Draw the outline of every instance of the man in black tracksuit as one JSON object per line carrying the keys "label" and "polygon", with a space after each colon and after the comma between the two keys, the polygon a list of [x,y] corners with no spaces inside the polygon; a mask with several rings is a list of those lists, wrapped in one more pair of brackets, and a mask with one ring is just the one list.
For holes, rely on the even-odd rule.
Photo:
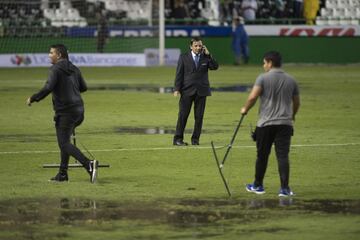
{"label": "man in black tracksuit", "polygon": [[97,160],[90,160],[75,146],[71,143],[70,138],[76,127],[80,125],[84,119],[84,104],[80,93],[87,91],[87,86],[83,78],[79,69],[69,61],[67,49],[63,44],[60,44],[50,46],[49,58],[53,65],[50,69],[48,79],[44,87],[37,93],[27,99],[27,103],[30,107],[32,102],[38,102],[43,99],[49,94],[52,93],[53,106],[55,113],[54,119],[55,123],[58,144],[61,152],[61,162],[58,174],[49,180],[59,182],[68,181],[68,174],[67,174],[69,159],[72,156],[81,163],[90,175],[90,180],[93,184],[96,181],[98,162]]}

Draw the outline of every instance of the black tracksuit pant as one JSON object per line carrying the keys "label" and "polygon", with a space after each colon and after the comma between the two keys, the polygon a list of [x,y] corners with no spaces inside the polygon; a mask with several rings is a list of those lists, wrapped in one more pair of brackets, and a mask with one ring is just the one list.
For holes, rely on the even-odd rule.
{"label": "black tracksuit pant", "polygon": [[192,136],[192,141],[199,141],[200,136],[202,128],[204,114],[206,102],[206,96],[200,96],[196,94],[191,96],[181,95],[179,102],[179,110],[177,123],[175,136],[174,137],[174,141],[179,140],[183,140],[185,127],[186,127],[187,120],[191,110],[192,104],[194,102],[194,115],[195,121],[194,128]]}
{"label": "black tracksuit pant", "polygon": [[61,173],[67,172],[70,155],[78,161],[88,170],[89,168],[89,159],[75,146],[71,142],[71,136],[74,131],[76,127],[80,125],[84,119],[84,115],[81,111],[81,113],[74,113],[63,115],[56,115],[54,119],[55,120],[55,124],[58,143],[60,150],[61,159],[60,168]]}
{"label": "black tracksuit pant", "polygon": [[293,127],[288,125],[270,125],[272,126],[258,127],[256,129],[256,136],[257,154],[256,167],[255,180],[254,185],[256,186],[263,185],[263,181],[265,174],[268,162],[268,158],[271,151],[272,144],[275,143],[275,151],[278,163],[278,170],[280,177],[281,188],[288,188],[289,182],[289,153],[291,138],[293,134]]}

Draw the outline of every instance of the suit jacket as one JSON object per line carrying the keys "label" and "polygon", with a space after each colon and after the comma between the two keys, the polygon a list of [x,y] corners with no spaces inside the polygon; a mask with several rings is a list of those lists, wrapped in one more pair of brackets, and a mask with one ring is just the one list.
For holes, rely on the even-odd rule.
{"label": "suit jacket", "polygon": [[208,69],[213,70],[218,69],[218,64],[216,60],[210,55],[200,54],[199,65],[197,69],[192,56],[191,51],[185,53],[180,55],[177,66],[175,82],[175,86],[174,90],[179,92],[183,95],[191,96],[197,94],[200,96],[209,96],[211,95],[209,79],[208,78]]}

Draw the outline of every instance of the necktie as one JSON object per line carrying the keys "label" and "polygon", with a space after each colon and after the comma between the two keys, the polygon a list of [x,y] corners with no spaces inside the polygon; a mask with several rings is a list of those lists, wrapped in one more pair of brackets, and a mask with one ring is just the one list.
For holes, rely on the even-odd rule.
{"label": "necktie", "polygon": [[195,55],[195,62],[196,68],[198,68],[199,62],[199,55]]}

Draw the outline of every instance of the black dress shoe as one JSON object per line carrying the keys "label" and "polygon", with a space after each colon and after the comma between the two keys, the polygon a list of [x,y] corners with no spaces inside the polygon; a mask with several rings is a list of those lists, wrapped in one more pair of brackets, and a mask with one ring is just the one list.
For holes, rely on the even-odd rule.
{"label": "black dress shoe", "polygon": [[175,140],[173,143],[173,145],[178,146],[187,146],[188,144],[187,143],[182,141],[183,140]]}
{"label": "black dress shoe", "polygon": [[192,140],[192,145],[199,145],[199,141],[197,140]]}
{"label": "black dress shoe", "polygon": [[68,181],[68,177],[67,173],[61,173],[59,172],[56,176],[51,178],[49,181],[56,182],[61,182]]}

